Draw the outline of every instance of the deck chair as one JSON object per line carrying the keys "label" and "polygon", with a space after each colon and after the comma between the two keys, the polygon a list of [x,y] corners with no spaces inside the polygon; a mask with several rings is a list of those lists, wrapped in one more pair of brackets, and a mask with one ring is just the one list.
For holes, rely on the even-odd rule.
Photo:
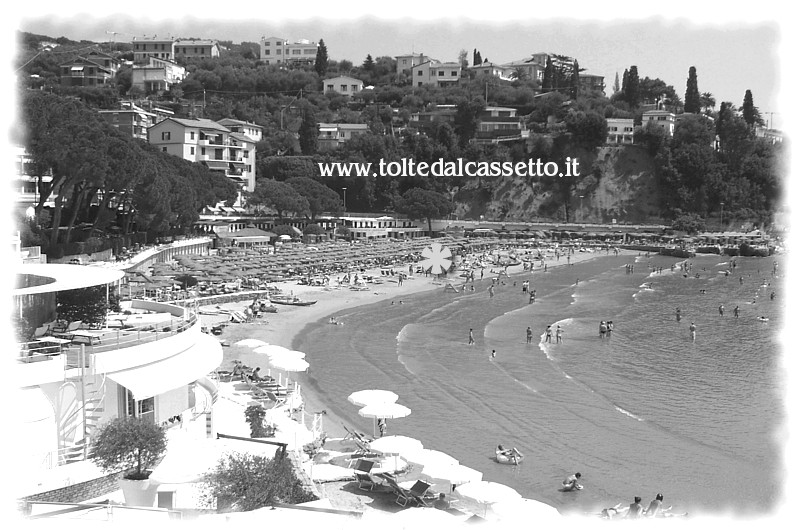
{"label": "deck chair", "polygon": [[345,440],[348,439],[358,440],[364,444],[368,444],[370,440],[369,441],[363,433],[359,433],[353,430],[350,430],[346,425],[342,424],[347,434],[344,438]]}
{"label": "deck chair", "polygon": [[406,490],[408,495],[412,497],[418,506],[428,507],[429,505],[424,498],[425,494],[430,490],[431,484],[421,480],[417,480],[417,482],[413,485],[411,489]]}
{"label": "deck chair", "polygon": [[381,473],[376,475],[383,478],[396,496],[395,503],[404,507],[411,501],[415,501],[414,497],[409,492],[400,486],[394,478],[389,475],[384,473]]}
{"label": "deck chair", "polygon": [[391,487],[374,479],[372,475],[356,471],[354,474],[358,482],[358,488],[367,491],[383,491],[385,492],[392,491]]}
{"label": "deck chair", "polygon": [[360,458],[355,461],[354,469],[358,472],[363,473],[370,473],[371,469],[375,466],[376,462]]}

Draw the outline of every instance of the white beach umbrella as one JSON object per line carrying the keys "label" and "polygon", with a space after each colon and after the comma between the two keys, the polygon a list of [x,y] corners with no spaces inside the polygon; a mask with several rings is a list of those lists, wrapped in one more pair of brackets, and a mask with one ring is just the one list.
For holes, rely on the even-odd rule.
{"label": "white beach umbrella", "polygon": [[557,509],[545,503],[531,499],[523,498],[518,499],[501,501],[491,504],[484,517],[491,521],[531,521],[535,520],[538,523],[545,523],[550,522],[557,523],[562,517]]}
{"label": "white beach umbrella", "polygon": [[408,407],[395,403],[377,402],[365,406],[358,411],[361,416],[363,417],[379,419],[391,419],[402,418],[410,415],[411,411]]}
{"label": "white beach umbrella", "polygon": [[[411,412],[409,408],[399,404],[391,402],[387,403],[376,402],[365,406],[358,411],[362,417],[373,418],[377,420],[384,419],[382,420],[401,418],[408,416]],[[375,434],[375,424],[373,424],[373,437]]]}
{"label": "white beach umbrella", "polygon": [[253,351],[260,354],[264,354],[270,357],[277,355],[292,355],[301,358],[305,358],[305,353],[294,350],[277,345],[273,344],[265,344],[255,348]]}
{"label": "white beach umbrella", "polygon": [[422,442],[414,438],[398,435],[393,435],[380,438],[370,442],[370,449],[384,453],[399,453],[407,457],[407,456],[422,450],[423,446]]}
{"label": "white beach umbrella", "polygon": [[374,389],[356,391],[349,395],[348,400],[349,401],[354,404],[362,407],[373,403],[393,403],[397,401],[398,395],[391,391]]}
{"label": "white beach umbrella", "polygon": [[471,482],[480,482],[483,477],[482,472],[460,464],[454,465],[434,464],[425,465],[421,473],[421,479],[434,484],[447,483],[448,488],[445,491],[450,491],[449,486],[455,485],[456,486]]}
{"label": "white beach umbrella", "polygon": [[408,455],[406,456],[409,461],[424,466],[422,467],[435,466],[439,467],[444,466],[455,466],[459,465],[459,461],[450,455],[441,451],[429,449],[422,449],[422,450]]}
{"label": "white beach umbrella", "polygon": [[456,487],[454,491],[454,496],[461,501],[465,508],[476,515],[486,518],[491,506],[496,503],[503,501],[512,501],[521,499],[522,497],[517,491],[510,487],[496,482],[481,481],[479,482],[470,482]]}

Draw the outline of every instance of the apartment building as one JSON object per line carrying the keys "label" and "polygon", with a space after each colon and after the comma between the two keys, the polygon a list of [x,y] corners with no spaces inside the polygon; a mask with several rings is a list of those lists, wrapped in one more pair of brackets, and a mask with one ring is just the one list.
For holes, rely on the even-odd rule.
{"label": "apartment building", "polygon": [[437,86],[441,87],[446,86],[450,86],[458,82],[461,76],[461,65],[456,62],[450,62],[444,63],[432,60],[421,63],[411,67],[411,78],[413,87],[419,87],[427,85]]}
{"label": "apartment building", "polygon": [[122,102],[119,109],[113,110],[100,110],[97,112],[113,126],[132,138],[147,140],[147,129],[159,121],[155,113],[148,112],[142,109],[131,102]]}
{"label": "apartment building", "polygon": [[411,70],[413,67],[432,60],[431,58],[424,54],[420,53],[416,54],[411,54],[396,56],[396,73],[399,74],[404,73],[410,76]]}
{"label": "apartment building", "polygon": [[86,57],[79,56],[71,61],[60,65],[61,74],[60,81],[62,86],[72,86],[93,87],[106,85],[113,79],[116,74],[117,68],[104,66]]}
{"label": "apartment building", "polygon": [[147,64],[139,65],[134,64],[132,71],[132,86],[140,89],[146,94],[158,94],[169,90],[171,86],[180,83],[187,76],[185,68],[168,59],[160,59],[152,56],[147,59]]}
{"label": "apartment building", "polygon": [[155,36],[151,37],[134,37],[132,42],[134,58],[133,60],[134,64],[149,64],[149,58],[152,57],[169,61],[175,61],[175,43],[173,37],[161,38]]}
{"label": "apartment building", "polygon": [[480,114],[478,118],[478,129],[475,135],[474,142],[479,143],[494,143],[517,140],[529,137],[529,132],[523,119],[517,115],[517,109],[508,107],[504,107],[488,106]]}
{"label": "apartment building", "polygon": [[314,64],[319,45],[315,42],[304,39],[294,42],[290,42],[285,39],[274,37],[262,37],[260,49],[260,60],[266,64],[271,65],[291,63],[296,64]]}
{"label": "apartment building", "polygon": [[593,92],[599,92],[605,95],[605,87],[604,76],[600,75],[583,72],[579,72],[579,84],[582,89]]}
{"label": "apartment building", "polygon": [[511,81],[515,79],[514,75],[514,68],[507,65],[503,65],[489,62],[485,62],[480,65],[468,66],[467,68],[468,72],[474,73],[475,77],[484,76],[491,76],[506,81]]}
{"label": "apartment building", "polygon": [[220,53],[220,49],[217,40],[201,39],[177,39],[174,44],[174,48],[175,58],[190,59],[202,59],[219,57]]}
{"label": "apartment building", "polygon": [[[242,133],[233,131],[217,122],[206,119],[190,119],[168,118],[156,124],[148,129],[148,142],[160,148],[162,151],[187,160],[204,164],[211,170],[219,172],[237,183],[240,187],[240,191],[254,191],[255,184],[256,140]],[[236,205],[241,206],[241,193]],[[259,127],[254,124],[249,125],[254,128]]]}
{"label": "apartment building", "polygon": [[351,97],[362,90],[364,86],[363,81],[351,77],[343,76],[325,79],[323,82],[324,93],[327,94],[332,92]]}
{"label": "apartment building", "polygon": [[[50,169],[44,173],[38,173],[32,159],[24,146],[13,146],[11,150],[14,158],[14,173],[11,179],[12,183],[14,207],[17,211],[22,211],[32,218],[32,209],[40,202],[42,191],[49,187],[53,179]],[[43,206],[52,208],[57,194],[53,193]]]}

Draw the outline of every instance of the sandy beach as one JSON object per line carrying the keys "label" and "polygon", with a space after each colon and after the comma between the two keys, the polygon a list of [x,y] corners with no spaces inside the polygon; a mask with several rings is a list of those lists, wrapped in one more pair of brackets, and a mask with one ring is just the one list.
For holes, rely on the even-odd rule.
{"label": "sandy beach", "polygon": [[[347,287],[326,288],[297,284],[293,282],[281,282],[274,284],[285,293],[291,293],[305,300],[318,300],[313,306],[278,306],[278,312],[263,314],[250,323],[229,323],[218,337],[226,345],[223,349],[224,357],[220,370],[230,370],[233,366],[233,360],[238,360],[250,367],[260,366],[263,373],[270,369],[265,355],[254,352],[252,348],[235,344],[244,339],[255,339],[292,349],[296,338],[308,324],[326,320],[341,310],[380,302],[399,301],[405,296],[429,290],[444,289],[447,283],[430,275],[413,274],[399,286],[395,277],[381,277],[379,268],[364,272],[381,279],[384,283],[368,284],[369,290],[352,290]],[[317,396],[310,387],[303,385],[305,374],[292,374],[292,379],[299,381],[307,419],[316,412],[326,411],[323,421],[323,429],[328,438],[342,438],[347,434],[343,426],[349,424],[346,420],[331,412],[330,407]],[[364,510],[368,504],[376,500],[374,495],[350,492],[346,481],[318,484],[317,489],[324,498],[328,498],[336,509]],[[607,254],[603,252],[576,253],[570,255],[569,262],[573,264]],[[547,253],[544,262],[548,268],[568,266],[567,259],[562,255],[559,261],[553,254]],[[226,314],[214,315],[200,315],[205,326],[229,320]],[[222,309],[241,310],[246,306],[246,301],[220,305]],[[511,280],[523,271],[522,265],[509,266],[507,272]],[[491,270],[498,271],[501,267],[487,267],[485,279],[492,278]],[[451,273],[450,278],[455,277],[454,285],[461,285],[463,279]],[[484,280],[479,288],[487,290],[489,282]],[[534,271],[534,275],[541,273],[543,266],[539,265]],[[379,501],[378,505],[388,504]],[[531,271],[524,271],[529,276]]]}

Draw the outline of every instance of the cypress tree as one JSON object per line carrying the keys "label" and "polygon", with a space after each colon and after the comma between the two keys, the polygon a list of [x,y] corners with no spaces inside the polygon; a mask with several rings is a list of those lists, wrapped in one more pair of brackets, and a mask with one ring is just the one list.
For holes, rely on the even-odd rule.
{"label": "cypress tree", "polygon": [[298,132],[301,151],[303,155],[311,155],[315,154],[317,150],[319,131],[319,127],[316,121],[315,115],[310,109],[306,109]]}
{"label": "cypress tree", "polygon": [[328,55],[327,48],[323,40],[320,39],[315,61],[314,69],[319,76],[322,77],[324,76],[327,70],[328,64]]}
{"label": "cypress tree", "polygon": [[742,114],[744,119],[749,126],[753,127],[756,121],[756,111],[751,90],[747,89],[745,93],[742,110]]}
{"label": "cypress tree", "polygon": [[701,104],[700,95],[697,83],[697,78],[695,66],[691,66],[689,70],[689,75],[687,80],[687,84],[684,102],[684,111],[688,113],[699,113],[701,109]]}
{"label": "cypress tree", "polygon": [[615,75],[615,79],[613,87],[613,92],[617,94],[620,90],[620,80],[618,72],[616,72]]}
{"label": "cypress tree", "polygon": [[375,63],[371,55],[372,54],[368,54],[362,66],[364,70],[368,71],[372,71],[374,68]]}
{"label": "cypress tree", "polygon": [[573,99],[577,99],[579,91],[580,80],[579,75],[579,65],[576,59],[573,64],[573,69],[571,79],[570,94]]}
{"label": "cypress tree", "polygon": [[624,95],[627,89],[627,85],[629,74],[629,70],[626,68],[623,73],[621,89],[621,90]]}
{"label": "cypress tree", "polygon": [[481,54],[478,50],[476,53],[476,65],[481,65],[483,62],[481,55]]}
{"label": "cypress tree", "polygon": [[544,71],[543,76],[542,88],[543,92],[550,92],[554,87],[555,73],[553,65],[551,60],[548,55]]}
{"label": "cypress tree", "polygon": [[632,65],[628,71],[627,82],[625,86],[625,101],[627,101],[631,107],[637,107],[639,104],[640,91],[639,93],[639,82],[638,69],[636,65]]}

